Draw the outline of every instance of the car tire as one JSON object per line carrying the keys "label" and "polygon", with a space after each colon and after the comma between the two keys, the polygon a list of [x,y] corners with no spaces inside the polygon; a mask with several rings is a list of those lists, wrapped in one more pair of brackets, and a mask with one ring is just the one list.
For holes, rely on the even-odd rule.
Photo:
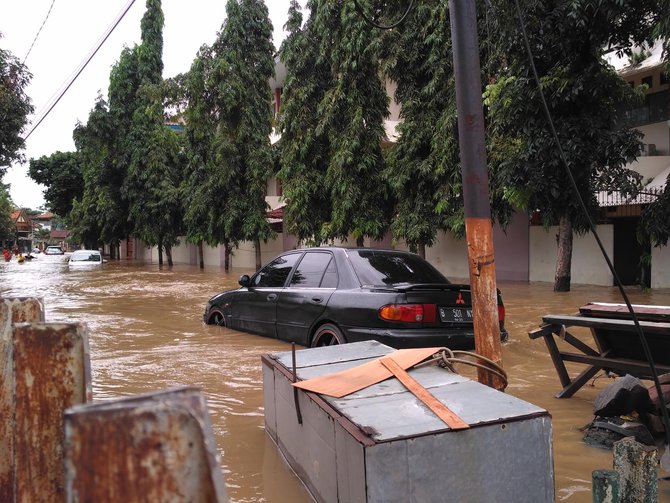
{"label": "car tire", "polygon": [[328,323],[319,327],[312,339],[311,347],[319,347],[337,345],[346,343],[346,340],[339,328],[332,324]]}
{"label": "car tire", "polygon": [[217,310],[213,310],[215,311],[211,311],[208,320],[207,324],[212,325],[216,325],[225,327],[225,318],[222,312]]}

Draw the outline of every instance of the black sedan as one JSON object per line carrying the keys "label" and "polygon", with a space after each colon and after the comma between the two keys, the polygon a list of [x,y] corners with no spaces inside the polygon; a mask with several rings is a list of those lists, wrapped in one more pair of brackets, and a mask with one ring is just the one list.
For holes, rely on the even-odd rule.
{"label": "black sedan", "polygon": [[[470,285],[453,284],[428,262],[415,254],[399,251],[362,248],[324,247],[289,251],[280,255],[252,276],[244,275],[239,279],[240,288],[220,293],[208,300],[204,314],[204,322],[314,347],[373,339],[395,348],[444,346],[454,349],[472,349],[474,345]],[[498,292],[498,308],[501,340],[508,339],[504,326],[504,306]]]}

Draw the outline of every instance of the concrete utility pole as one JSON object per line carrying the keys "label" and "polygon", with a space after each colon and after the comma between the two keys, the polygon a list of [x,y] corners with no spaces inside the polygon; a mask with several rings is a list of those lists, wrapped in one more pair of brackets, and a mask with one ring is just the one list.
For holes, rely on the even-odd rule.
{"label": "concrete utility pole", "polygon": [[[471,285],[476,352],[501,365],[502,361],[497,302],[497,294],[487,171],[480,66],[475,4],[475,0],[449,0],[449,6],[452,40],[458,119],[459,143],[463,185],[466,233],[470,281]],[[501,390],[504,386],[500,378],[481,369],[477,371],[479,382]]]}

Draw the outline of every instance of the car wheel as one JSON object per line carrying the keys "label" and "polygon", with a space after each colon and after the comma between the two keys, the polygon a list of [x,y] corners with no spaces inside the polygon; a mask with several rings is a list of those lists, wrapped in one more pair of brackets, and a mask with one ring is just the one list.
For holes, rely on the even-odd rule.
{"label": "car wheel", "polygon": [[211,312],[209,317],[208,320],[208,324],[212,325],[225,326],[225,319],[223,313],[217,310]]}
{"label": "car wheel", "polygon": [[325,324],[320,326],[313,337],[311,347],[317,347],[337,345],[346,343],[346,339],[335,325],[331,324]]}

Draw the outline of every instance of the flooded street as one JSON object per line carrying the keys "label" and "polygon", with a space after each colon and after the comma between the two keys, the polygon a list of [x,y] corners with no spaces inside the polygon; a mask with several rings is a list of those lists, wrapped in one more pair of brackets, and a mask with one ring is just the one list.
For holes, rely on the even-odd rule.
{"label": "flooded street", "polygon": [[[94,400],[102,400],[183,385],[199,386],[206,396],[231,501],[240,502],[301,503],[313,500],[289,469],[264,431],[261,362],[261,354],[290,350],[289,344],[201,323],[205,300],[219,291],[237,286],[237,277],[248,270],[234,270],[229,276],[217,268],[201,270],[191,266],[177,266],[160,270],[157,265],[108,261],[102,269],[69,271],[64,256],[41,256],[21,265],[15,260],[0,263],[0,297],[38,296],[44,299],[47,321],[84,322],[89,326]],[[611,381],[599,375],[592,386],[585,386],[569,399],[555,399],[554,394],[560,390],[559,381],[542,340],[531,341],[526,332],[538,326],[544,314],[574,314],[581,305],[591,301],[622,302],[618,290],[613,288],[573,285],[572,292],[556,294],[549,283],[503,283],[498,284],[505,302],[510,340],[503,346],[503,363],[511,381],[507,393],[547,409],[552,415],[556,500],[574,503],[591,502],[591,471],[612,467],[612,452],[585,446],[579,428],[592,420],[592,402],[597,393]],[[631,289],[629,294],[633,303],[670,305],[670,290],[642,291]],[[670,482],[659,482],[659,501],[670,503]]]}

